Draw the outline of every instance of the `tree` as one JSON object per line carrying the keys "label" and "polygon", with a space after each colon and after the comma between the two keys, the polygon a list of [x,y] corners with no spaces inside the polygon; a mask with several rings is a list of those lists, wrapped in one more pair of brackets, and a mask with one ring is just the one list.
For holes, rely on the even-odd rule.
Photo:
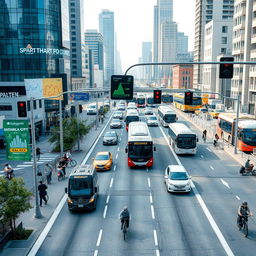
{"label": "tree", "polygon": [[32,194],[32,193],[28,191],[25,185],[23,178],[13,178],[9,181],[4,177],[0,177],[0,217],[3,222],[8,222],[10,223],[11,231],[15,233],[16,225],[16,220],[20,214],[27,211],[32,208],[32,207],[29,201],[30,201]]}
{"label": "tree", "polygon": [[[77,141],[78,140],[82,140],[85,135],[89,132],[90,127],[86,125],[87,124],[83,121],[79,120],[79,123],[77,119],[78,118],[71,117],[63,120],[63,139],[64,151],[71,150]],[[54,127],[52,130],[52,134],[48,141],[55,144],[53,151],[60,151],[60,142],[59,127]]]}

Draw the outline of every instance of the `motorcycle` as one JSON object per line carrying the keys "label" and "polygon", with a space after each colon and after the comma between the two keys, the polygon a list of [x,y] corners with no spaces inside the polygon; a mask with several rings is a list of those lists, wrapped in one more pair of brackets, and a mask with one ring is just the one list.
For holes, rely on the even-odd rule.
{"label": "motorcycle", "polygon": [[12,170],[7,172],[5,178],[6,176],[6,179],[10,180],[15,177],[14,171]]}
{"label": "motorcycle", "polygon": [[256,169],[252,168],[246,168],[243,166],[241,166],[240,171],[240,173],[244,176],[250,174],[254,176],[256,176]]}

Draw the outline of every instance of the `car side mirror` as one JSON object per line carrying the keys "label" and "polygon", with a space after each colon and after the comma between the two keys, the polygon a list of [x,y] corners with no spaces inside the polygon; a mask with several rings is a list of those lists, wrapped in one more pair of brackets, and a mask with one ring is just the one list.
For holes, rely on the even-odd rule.
{"label": "car side mirror", "polygon": [[95,193],[99,192],[98,191],[98,188],[96,186],[95,188]]}
{"label": "car side mirror", "polygon": [[125,149],[125,153],[129,152],[128,151],[127,146]]}
{"label": "car side mirror", "polygon": [[67,191],[67,187],[65,187],[65,193],[69,192]]}
{"label": "car side mirror", "polygon": [[156,147],[154,146],[153,150],[156,151]]}
{"label": "car side mirror", "polygon": [[168,175],[165,175],[164,178],[167,179],[168,177]]}
{"label": "car side mirror", "polygon": [[189,179],[192,179],[192,176],[189,176]]}
{"label": "car side mirror", "polygon": [[199,141],[197,137],[197,143]]}

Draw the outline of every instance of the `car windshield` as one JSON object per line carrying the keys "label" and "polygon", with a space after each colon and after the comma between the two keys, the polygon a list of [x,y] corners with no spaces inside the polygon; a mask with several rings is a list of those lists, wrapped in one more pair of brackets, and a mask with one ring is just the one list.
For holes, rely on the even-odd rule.
{"label": "car windshield", "polygon": [[91,106],[88,107],[90,108],[96,108],[96,106],[95,105],[91,105]]}
{"label": "car windshield", "polygon": [[69,180],[69,187],[71,195],[72,196],[82,196],[80,195],[90,196],[92,193],[92,182],[91,178],[84,179],[82,178],[74,178]]}
{"label": "car windshield", "polygon": [[150,116],[152,117],[149,117],[146,119],[151,120],[156,120],[158,119],[154,116]]}
{"label": "car windshield", "polygon": [[120,120],[118,119],[113,119],[112,122],[116,123],[120,123]]}
{"label": "car windshield", "polygon": [[109,158],[109,156],[107,155],[97,155],[95,159],[96,160],[108,160]]}
{"label": "car windshield", "polygon": [[170,172],[169,178],[173,180],[187,180],[188,178],[188,176],[186,172]]}
{"label": "car windshield", "polygon": [[107,132],[105,135],[105,137],[116,137],[116,134],[111,132]]}

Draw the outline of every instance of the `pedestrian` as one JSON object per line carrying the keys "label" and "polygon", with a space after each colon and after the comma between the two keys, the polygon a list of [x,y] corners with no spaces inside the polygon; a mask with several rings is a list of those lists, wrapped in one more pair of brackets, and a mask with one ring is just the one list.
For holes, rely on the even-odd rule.
{"label": "pedestrian", "polygon": [[47,205],[47,198],[46,200],[47,191],[46,191],[48,187],[44,184],[43,183],[41,180],[40,183],[38,187],[39,194],[40,200],[40,205],[42,208],[42,202],[44,199],[45,205]]}
{"label": "pedestrian", "polygon": [[53,167],[51,164],[47,163],[46,163],[45,167],[45,171],[47,180],[47,184],[51,184],[52,177]]}
{"label": "pedestrian", "polygon": [[206,142],[207,135],[207,131],[206,128],[203,132],[203,133],[202,137],[204,142]]}
{"label": "pedestrian", "polygon": [[40,159],[41,152],[39,147],[37,147],[36,150],[37,161],[41,160]]}
{"label": "pedestrian", "polygon": [[101,114],[101,123],[103,123],[104,119],[104,114]]}

